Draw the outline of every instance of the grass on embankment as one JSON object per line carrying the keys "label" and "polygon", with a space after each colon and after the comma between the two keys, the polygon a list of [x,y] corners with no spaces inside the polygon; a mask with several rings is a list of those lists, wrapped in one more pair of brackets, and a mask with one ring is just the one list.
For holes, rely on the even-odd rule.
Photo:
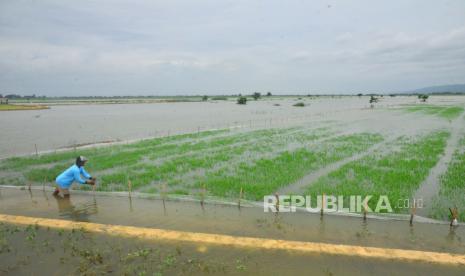
{"label": "grass on embankment", "polygon": [[430,212],[431,217],[443,220],[448,220],[450,215],[449,208],[457,207],[459,212],[459,221],[465,221],[465,137],[461,139],[458,150],[456,150],[445,174],[441,176],[440,183],[440,190],[438,195],[432,200],[432,208]]}
{"label": "grass on embankment", "polygon": [[0,104],[0,111],[7,111],[26,110],[34,110],[49,109],[49,107],[44,105],[22,105],[4,104]]}
{"label": "grass on embankment", "polygon": [[452,120],[456,118],[462,114],[464,110],[465,109],[461,106],[446,106],[426,105],[414,105],[416,106],[411,106],[404,108],[408,112],[418,112],[423,114],[434,115],[445,119]]}
{"label": "grass on embankment", "polygon": [[351,162],[332,172],[326,176],[322,177],[307,190],[307,194],[312,196],[312,201],[316,200],[316,195],[320,195],[324,193],[328,195],[340,196],[361,195],[363,199],[367,195],[373,196],[369,203],[369,207],[374,211],[380,195],[387,195],[392,208],[396,212],[402,212],[409,211],[398,208],[398,201],[406,199],[410,199],[412,195],[419,187],[422,182],[428,175],[431,168],[436,164],[444,150],[448,138],[450,134],[447,132],[437,132],[420,138],[414,141],[406,141],[406,139],[399,139],[400,149],[392,152],[386,155],[381,155],[373,154],[359,160]]}

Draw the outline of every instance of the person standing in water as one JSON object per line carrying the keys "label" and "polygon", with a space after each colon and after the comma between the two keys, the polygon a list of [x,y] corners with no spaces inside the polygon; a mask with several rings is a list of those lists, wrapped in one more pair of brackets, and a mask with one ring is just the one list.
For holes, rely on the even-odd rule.
{"label": "person standing in water", "polygon": [[[76,160],[75,164],[70,167],[59,175],[55,180],[57,185],[56,189],[53,193],[54,196],[57,196],[60,192],[65,197],[69,197],[69,189],[74,181],[79,182],[77,183],[84,184],[95,185],[96,178],[92,177],[90,174],[85,171],[84,167],[87,161],[87,159],[83,156],[79,156]],[[80,176],[82,175],[85,179]]]}

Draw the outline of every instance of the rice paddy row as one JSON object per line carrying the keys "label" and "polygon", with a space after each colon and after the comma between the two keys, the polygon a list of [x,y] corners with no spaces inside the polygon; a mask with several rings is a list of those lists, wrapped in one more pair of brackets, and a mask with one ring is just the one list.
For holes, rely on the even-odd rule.
{"label": "rice paddy row", "polygon": [[392,207],[395,212],[405,212],[409,211],[408,207],[397,204],[406,199],[410,199],[413,194],[419,187],[422,182],[428,175],[430,169],[436,164],[444,150],[448,138],[450,134],[444,131],[439,131],[419,138],[415,137],[411,138],[401,137],[395,143],[392,150],[387,154],[378,154],[374,153],[359,160],[351,162],[319,179],[307,189],[307,193],[313,197],[312,199],[316,200],[315,196],[320,194],[351,196],[349,195],[373,196],[369,203],[369,207],[374,211],[380,195],[387,195]]}
{"label": "rice paddy row", "polygon": [[463,113],[464,109],[462,106],[447,106],[427,105],[417,105],[413,106],[410,106],[405,108],[406,112],[419,113],[431,115],[434,115],[438,117],[446,119],[451,120],[455,119]]}
{"label": "rice paddy row", "polygon": [[439,194],[432,200],[432,208],[430,211],[430,216],[437,219],[448,220],[450,215],[448,208],[458,207],[459,213],[459,220],[464,222],[465,218],[465,196],[465,137],[463,137],[460,142],[460,147],[456,150],[445,174],[441,176],[440,187]]}
{"label": "rice paddy row", "polygon": [[[188,194],[195,194],[205,186],[209,194],[219,196],[236,196],[240,188],[245,189],[247,198],[258,199],[280,187],[288,185],[314,169],[320,168],[330,163],[365,150],[370,146],[382,140],[381,135],[364,133],[331,137],[335,133],[326,128],[290,128],[286,129],[271,129],[246,132],[214,131],[152,139],[132,144],[83,150],[78,154],[87,155],[92,159],[86,168],[100,179],[98,190],[111,191],[127,191],[127,182],[131,179],[133,189],[148,192],[161,192],[162,184],[168,187],[169,193]],[[37,157],[8,158],[0,163],[3,173],[2,184],[10,184],[24,185],[29,182],[38,185],[53,182],[56,176],[73,162],[76,153],[72,151],[44,155]]]}

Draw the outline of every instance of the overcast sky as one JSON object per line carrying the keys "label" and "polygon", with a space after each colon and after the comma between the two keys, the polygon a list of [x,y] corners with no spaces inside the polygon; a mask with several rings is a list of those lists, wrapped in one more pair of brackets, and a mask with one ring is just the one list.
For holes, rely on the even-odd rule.
{"label": "overcast sky", "polygon": [[44,1],[0,0],[0,93],[36,94],[53,96],[110,95],[151,95],[248,93],[255,91],[279,93],[343,93],[403,91],[432,85],[465,83],[465,1],[407,0],[373,1],[332,1],[254,0],[119,1]]}

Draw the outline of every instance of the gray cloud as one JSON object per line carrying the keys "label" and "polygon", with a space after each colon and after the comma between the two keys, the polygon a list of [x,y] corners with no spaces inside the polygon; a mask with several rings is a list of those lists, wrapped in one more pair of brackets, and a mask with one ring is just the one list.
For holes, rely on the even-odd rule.
{"label": "gray cloud", "polygon": [[56,1],[4,1],[0,3],[0,93],[31,93],[53,95],[102,95],[216,93],[244,93],[258,90],[286,93],[347,93],[359,91],[398,91],[436,84],[465,82],[465,3],[461,1],[386,1],[380,4],[369,1],[235,1],[82,1],[78,2]]}

